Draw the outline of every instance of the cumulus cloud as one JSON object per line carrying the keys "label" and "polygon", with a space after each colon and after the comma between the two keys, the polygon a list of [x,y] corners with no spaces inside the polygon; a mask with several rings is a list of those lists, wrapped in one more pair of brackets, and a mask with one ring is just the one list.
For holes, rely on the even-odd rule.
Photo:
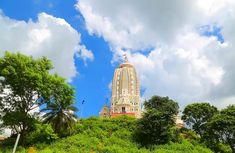
{"label": "cumulus cloud", "polygon": [[[196,41],[198,36],[193,35],[191,36],[185,36],[188,37],[193,37],[195,43],[191,46],[180,46],[183,48],[178,48],[176,43],[173,47],[166,46],[156,49],[152,51],[146,56],[140,53],[135,53],[130,56],[130,60],[136,67],[139,74],[140,74],[141,86],[145,88],[145,92],[143,96],[148,97],[148,98],[155,94],[164,96],[168,96],[178,101],[182,107],[188,103],[194,101],[199,101],[212,100],[208,99],[208,95],[213,87],[219,85],[221,82],[224,72],[223,68],[210,60],[205,54],[206,50],[199,50],[196,46],[201,43]],[[205,41],[209,42],[213,41],[217,43],[216,39],[207,38]],[[187,39],[184,43],[190,44],[191,39]],[[207,43],[203,44],[206,45]]]}
{"label": "cumulus cloud", "polygon": [[87,50],[85,46],[80,43],[80,34],[67,23],[64,19],[55,17],[51,15],[44,13],[40,13],[38,16],[38,20],[34,22],[35,21],[29,20],[28,22],[16,20],[10,18],[6,16],[1,12],[0,15],[0,52],[1,57],[6,50],[12,52],[16,52],[18,51],[25,54],[30,55],[34,57],[38,57],[45,56],[51,60],[54,66],[53,72],[56,72],[69,80],[76,76],[77,72],[74,62],[74,55],[78,53],[80,58],[88,60],[93,60],[93,55],[91,51]]}
{"label": "cumulus cloud", "polygon": [[77,50],[79,50],[79,53],[78,51],[76,55],[78,55],[76,56],[82,58],[83,62],[84,60],[85,65],[87,65],[87,60],[94,60],[94,56],[92,52],[93,51],[88,50],[84,45],[79,45],[78,47],[77,45]]}
{"label": "cumulus cloud", "polygon": [[140,77],[141,86],[145,91],[143,96],[148,98],[155,94],[165,96],[169,96],[180,103],[181,108],[190,102],[201,101],[208,101],[220,107],[223,107],[229,104],[235,104],[234,98],[235,96],[235,86],[232,79],[235,78],[235,72],[234,68],[235,64],[235,38],[234,36],[235,32],[234,28],[235,24],[235,2],[231,0],[210,0],[206,1],[202,0],[155,1],[157,0],[141,1],[130,0],[122,1],[114,0],[110,1],[98,0],[81,0],[77,2],[76,7],[83,15],[87,30],[92,35],[96,35],[103,38],[108,42],[113,53],[113,61],[120,61],[120,57],[123,53],[127,53],[131,62],[135,65]]}

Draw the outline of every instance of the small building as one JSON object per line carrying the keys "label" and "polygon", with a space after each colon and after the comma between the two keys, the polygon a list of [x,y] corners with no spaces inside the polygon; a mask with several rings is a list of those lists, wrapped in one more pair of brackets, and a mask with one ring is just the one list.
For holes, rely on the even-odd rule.
{"label": "small building", "polygon": [[0,141],[2,141],[6,139],[6,137],[2,135],[0,135]]}
{"label": "small building", "polygon": [[176,115],[175,120],[176,127],[180,128],[184,127],[184,123],[183,120],[182,120],[180,115]]}
{"label": "small building", "polygon": [[110,118],[110,110],[107,104],[105,104],[103,108],[101,110],[99,114],[100,118]]}

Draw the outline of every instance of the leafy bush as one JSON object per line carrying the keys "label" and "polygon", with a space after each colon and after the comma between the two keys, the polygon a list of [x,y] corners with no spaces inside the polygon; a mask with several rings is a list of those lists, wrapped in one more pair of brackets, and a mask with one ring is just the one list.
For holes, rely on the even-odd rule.
{"label": "leafy bush", "polygon": [[156,153],[164,153],[162,152],[167,153],[212,153],[212,151],[199,145],[194,145],[189,142],[184,140],[182,143],[172,143],[164,145],[161,145],[155,146],[154,151]]}
{"label": "leafy bush", "polygon": [[[133,133],[135,129],[136,125],[136,119],[125,117],[110,119],[101,119],[93,117],[86,119],[79,120],[74,127],[78,127],[78,130],[75,129],[75,135],[65,138],[61,138],[56,140],[50,144],[39,144],[35,142],[34,146],[36,149],[37,153],[110,153],[149,153],[153,152],[158,153],[190,153],[211,153],[210,150],[203,147],[198,144],[195,145],[185,140],[180,143],[170,143],[165,145],[153,146],[153,151],[146,148],[142,148],[138,143],[134,141],[134,137]],[[4,151],[0,150],[0,153],[10,153],[12,150],[8,148]],[[171,133],[175,133],[175,129],[172,129]],[[19,153],[23,153],[23,151],[18,151]],[[25,149],[27,152],[28,148]]]}
{"label": "leafy bush", "polygon": [[27,144],[31,145],[39,143],[49,143],[58,138],[59,137],[55,134],[53,129],[51,125],[49,124],[35,124],[35,130],[31,132],[27,135],[26,140]]}

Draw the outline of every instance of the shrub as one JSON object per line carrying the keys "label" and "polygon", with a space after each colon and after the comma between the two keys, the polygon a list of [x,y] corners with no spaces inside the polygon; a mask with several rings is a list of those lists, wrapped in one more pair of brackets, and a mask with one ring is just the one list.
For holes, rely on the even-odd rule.
{"label": "shrub", "polygon": [[49,143],[53,141],[59,137],[54,133],[54,130],[53,130],[51,125],[49,124],[35,124],[35,130],[29,133],[26,138],[26,141],[28,145],[33,145],[39,143]]}

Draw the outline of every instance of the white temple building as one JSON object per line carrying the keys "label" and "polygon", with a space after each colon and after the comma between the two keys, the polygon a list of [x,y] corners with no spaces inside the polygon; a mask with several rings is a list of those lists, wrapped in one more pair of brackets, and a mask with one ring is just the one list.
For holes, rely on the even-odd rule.
{"label": "white temple building", "polygon": [[110,110],[107,111],[107,106],[106,106],[102,109],[100,113],[100,117],[105,117],[107,113],[110,113],[109,117],[114,117],[122,115],[126,115],[134,117],[139,118],[141,117],[141,113],[140,96],[140,86],[136,71],[134,67],[134,66],[129,63],[127,58],[125,54],[124,57],[124,62],[120,64],[118,68],[116,68],[114,74],[112,82],[112,89],[111,106]]}

